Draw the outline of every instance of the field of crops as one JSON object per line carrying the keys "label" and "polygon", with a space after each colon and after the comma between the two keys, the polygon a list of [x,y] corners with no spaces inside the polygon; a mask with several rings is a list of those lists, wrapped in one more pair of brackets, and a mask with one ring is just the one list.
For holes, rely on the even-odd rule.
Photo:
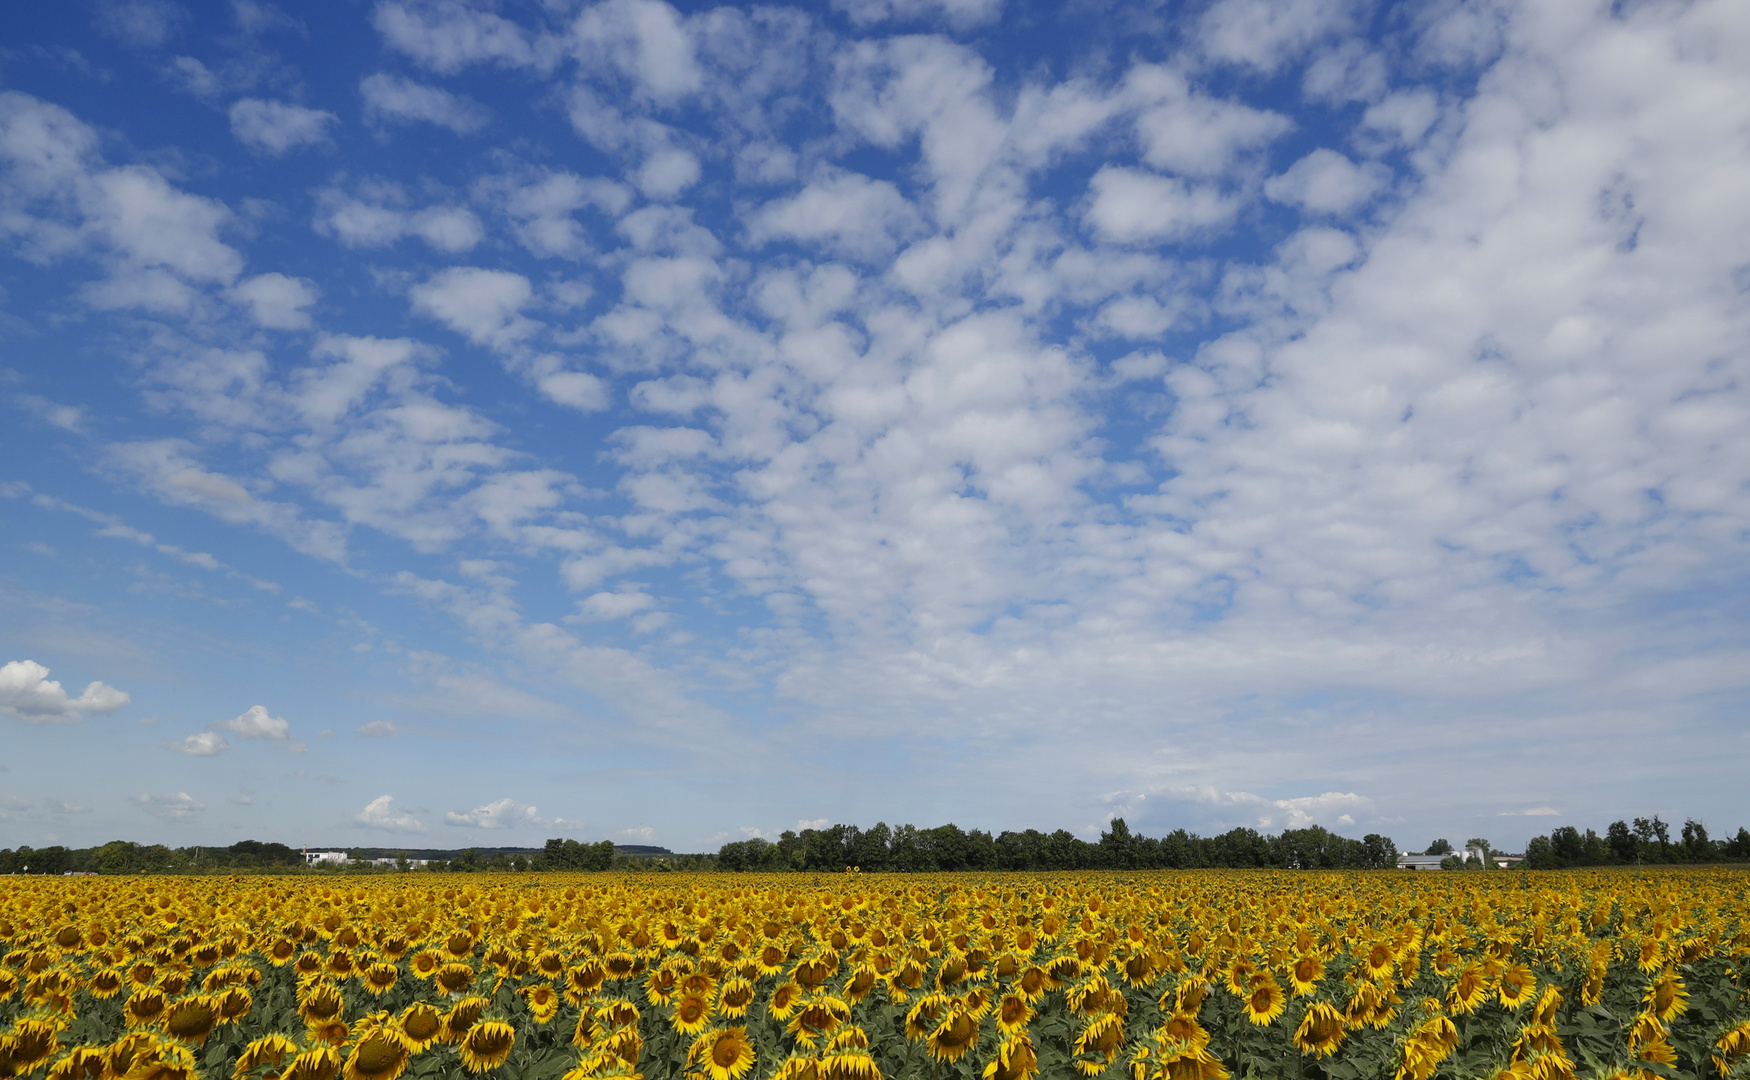
{"label": "field of crops", "polygon": [[1750,1076],[1750,873],[1722,870],[1654,873],[1338,873],[1215,871],[1137,874],[780,876],[587,874],[523,876],[0,878],[0,1078],[374,1080],[491,1074],[511,1080],[624,1076],[836,1080],[967,1077],[1483,1077]]}

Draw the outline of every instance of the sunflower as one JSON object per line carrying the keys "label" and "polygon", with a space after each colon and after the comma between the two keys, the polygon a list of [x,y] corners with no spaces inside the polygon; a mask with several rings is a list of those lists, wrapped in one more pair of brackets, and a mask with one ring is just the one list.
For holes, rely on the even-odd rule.
{"label": "sunflower", "polygon": [[157,979],[157,966],[150,962],[141,961],[130,967],[127,974],[128,981],[137,988],[151,987]]}
{"label": "sunflower", "polygon": [[156,1042],[154,1037],[144,1032],[135,1031],[125,1035],[106,1050],[107,1074],[112,1077],[123,1077],[133,1070],[135,1062],[143,1057]]}
{"label": "sunflower", "polygon": [[548,949],[539,954],[535,961],[535,966],[546,976],[550,978],[557,977],[565,973],[566,967],[564,956],[556,950]]}
{"label": "sunflower", "polygon": [[409,961],[409,969],[414,976],[424,979],[431,979],[444,964],[442,956],[437,952],[427,949],[414,954]]}
{"label": "sunflower", "polygon": [[983,1080],[1033,1080],[1038,1074],[1038,1063],[1031,1041],[1025,1034],[1016,1034],[1000,1043],[995,1054],[983,1071]]}
{"label": "sunflower", "polygon": [[413,1051],[393,1027],[379,1026],[359,1039],[346,1059],[343,1071],[344,1080],[396,1080],[406,1069]]}
{"label": "sunflower", "polygon": [[315,975],[323,970],[324,960],[320,954],[314,951],[305,951],[298,956],[293,965],[297,973],[301,976]]}
{"label": "sunflower", "polygon": [[632,954],[624,951],[617,951],[608,954],[602,961],[608,979],[617,980],[635,976],[641,966],[640,959]]}
{"label": "sunflower", "polygon": [[708,1025],[712,1010],[710,1002],[707,997],[697,994],[684,994],[676,1001],[670,1023],[676,1030],[688,1035],[696,1035],[705,1030]]}
{"label": "sunflower", "polygon": [[1488,990],[1488,980],[1481,965],[1473,962],[1464,966],[1459,972],[1448,991],[1446,998],[1448,1007],[1455,1013],[1468,1014],[1474,1011],[1486,997]]}
{"label": "sunflower", "polygon": [[1313,992],[1324,975],[1325,969],[1323,961],[1314,956],[1301,956],[1288,967],[1287,976],[1296,996],[1305,996]]}
{"label": "sunflower", "polygon": [[266,1066],[276,1073],[283,1061],[297,1053],[297,1045],[290,1039],[280,1034],[270,1034],[250,1042],[239,1056],[233,1070],[234,1080],[239,1080],[254,1069]]}
{"label": "sunflower", "polygon": [[445,1030],[444,1017],[434,1006],[422,1001],[408,1006],[397,1019],[403,1037],[415,1052],[423,1051],[439,1039]]}
{"label": "sunflower", "polygon": [[515,1030],[507,1023],[495,1020],[481,1021],[471,1028],[458,1047],[458,1056],[467,1071],[478,1073],[498,1067],[508,1058],[516,1040]]}
{"label": "sunflower", "polygon": [[565,996],[567,1001],[573,1004],[580,1004],[602,984],[606,976],[606,970],[598,960],[590,959],[566,972]]}
{"label": "sunflower", "polygon": [[846,982],[843,989],[844,996],[853,1005],[858,1004],[871,993],[877,981],[877,974],[873,969],[860,966]]}
{"label": "sunflower", "polygon": [[477,973],[471,965],[459,962],[443,964],[434,974],[434,981],[447,993],[453,996],[466,993],[472,986]]}
{"label": "sunflower", "polygon": [[399,970],[396,964],[384,961],[379,961],[363,967],[360,972],[360,980],[367,991],[374,995],[380,995],[395,987],[399,978]]}
{"label": "sunflower", "polygon": [[204,994],[180,1000],[168,1006],[162,1016],[161,1022],[164,1029],[171,1037],[181,1042],[198,1046],[204,1045],[208,1037],[221,1020],[217,1000]]}
{"label": "sunflower", "polygon": [[1321,1001],[1309,1005],[1293,1036],[1294,1043],[1303,1053],[1321,1057],[1334,1054],[1345,1039],[1344,1018],[1330,1003]]}
{"label": "sunflower", "polygon": [[199,1073],[195,1058],[191,1050],[177,1042],[154,1041],[133,1048],[131,1066],[127,1076],[134,1080],[198,1080]]}
{"label": "sunflower", "polygon": [[476,996],[461,999],[454,1004],[449,1013],[445,1015],[441,1041],[453,1044],[461,1042],[472,1028],[478,1023],[488,1004],[488,999]]}
{"label": "sunflower", "polygon": [[541,983],[525,988],[522,993],[529,1007],[532,1017],[537,1023],[544,1024],[549,1022],[556,1016],[561,1000],[559,993],[546,983]]}
{"label": "sunflower", "polygon": [[754,997],[755,991],[754,985],[746,979],[736,976],[726,979],[717,990],[717,1010],[723,1015],[730,1018],[739,1018],[745,1015]]}
{"label": "sunflower", "polygon": [[156,1022],[167,1007],[167,999],[163,993],[154,988],[144,988],[134,991],[123,1003],[123,1013],[127,1023],[131,1026],[142,1026]]}
{"label": "sunflower", "polygon": [[339,989],[330,983],[318,982],[301,989],[299,996],[298,1012],[307,1027],[313,1028],[339,1018],[344,1010],[344,999]]}
{"label": "sunflower", "polygon": [[1004,996],[997,1011],[997,1025],[1000,1032],[1007,1037],[1021,1031],[1033,1020],[1035,1013],[1025,996],[1017,993],[1011,993]]}
{"label": "sunflower", "polygon": [[951,1063],[962,1059],[977,1042],[980,1028],[978,1022],[964,1012],[953,1010],[928,1035],[926,1043],[929,1054],[935,1061]]}
{"label": "sunflower", "polygon": [[1080,1032],[1074,1044],[1075,1053],[1089,1055],[1092,1060],[1077,1059],[1075,1063],[1077,1070],[1087,1076],[1096,1075],[1112,1064],[1123,1046],[1123,1017],[1112,1011],[1094,1017]]}
{"label": "sunflower", "polygon": [[688,1064],[697,1064],[703,1074],[711,1080],[738,1080],[751,1069],[755,1061],[755,1052],[747,1037],[745,1027],[715,1029],[702,1034],[693,1042]]}
{"label": "sunflower", "polygon": [[1648,1013],[1667,1023],[1686,1011],[1688,1004],[1688,994],[1683,982],[1674,970],[1668,969],[1649,985],[1642,999]]}
{"label": "sunflower", "polygon": [[767,1004],[769,1014],[776,1020],[787,1020],[796,1009],[802,998],[801,988],[793,983],[785,983],[777,986]]}
{"label": "sunflower", "polygon": [[46,1080],[103,1080],[107,1067],[107,1059],[103,1049],[95,1047],[76,1047],[70,1051],[49,1070]]}
{"label": "sunflower", "polygon": [[339,1051],[331,1046],[323,1045],[306,1050],[296,1055],[292,1062],[280,1076],[280,1080],[332,1080],[339,1073],[342,1063]]}
{"label": "sunflower", "polygon": [[9,1035],[0,1040],[0,1053],[9,1058],[9,1075],[21,1076],[30,1072],[38,1065],[52,1057],[59,1048],[59,1026],[48,1020],[28,1018],[18,1021]]}
{"label": "sunflower", "polygon": [[1267,976],[1261,979],[1254,980],[1250,993],[1245,997],[1245,1010],[1247,1018],[1254,1025],[1267,1026],[1283,1013],[1286,1003],[1286,997],[1274,978]]}
{"label": "sunflower", "polygon": [[812,1045],[817,1038],[829,1036],[850,1018],[850,1008],[843,1001],[830,995],[817,995],[806,1000],[793,1016],[786,1029],[800,1044]]}
{"label": "sunflower", "polygon": [[1515,965],[1502,971],[1497,995],[1502,1005],[1509,1009],[1518,1009],[1531,1000],[1537,993],[1536,979],[1530,970],[1523,965]]}

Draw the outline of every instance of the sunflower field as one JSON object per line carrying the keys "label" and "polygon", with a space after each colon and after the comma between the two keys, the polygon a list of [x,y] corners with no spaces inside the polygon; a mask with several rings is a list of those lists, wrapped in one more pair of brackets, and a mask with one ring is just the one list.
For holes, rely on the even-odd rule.
{"label": "sunflower field", "polygon": [[1750,1077],[1750,875],[1741,870],[1467,874],[1229,871],[1007,875],[430,875],[360,878],[0,878],[0,1076],[70,1080],[397,1080],[401,1077],[578,1080],[601,1077],[822,1080],[1067,1077],[1155,1078]]}

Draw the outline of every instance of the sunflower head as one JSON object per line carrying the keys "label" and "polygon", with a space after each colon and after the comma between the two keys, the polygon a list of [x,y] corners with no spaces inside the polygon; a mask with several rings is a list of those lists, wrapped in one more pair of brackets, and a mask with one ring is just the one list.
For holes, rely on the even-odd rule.
{"label": "sunflower head", "polygon": [[1286,996],[1274,979],[1266,978],[1254,982],[1244,1000],[1247,1019],[1254,1025],[1267,1026],[1284,1012]]}
{"label": "sunflower head", "polygon": [[494,1020],[489,1020],[475,1024],[461,1041],[458,1047],[458,1055],[466,1070],[476,1073],[484,1072],[502,1065],[509,1056],[516,1040],[515,1030],[506,1022]]}
{"label": "sunflower head", "polygon": [[398,1034],[395,1028],[386,1026],[377,1028],[358,1040],[346,1060],[343,1071],[344,1080],[395,1080],[405,1071],[412,1054],[412,1049]]}
{"label": "sunflower head", "polygon": [[926,1041],[927,1051],[936,1062],[957,1062],[966,1055],[977,1042],[979,1034],[979,1023],[966,1013],[956,1010],[951,1012],[931,1031]]}
{"label": "sunflower head", "polygon": [[283,1061],[297,1053],[297,1045],[290,1039],[280,1034],[271,1034],[251,1041],[239,1056],[233,1070],[234,1080],[241,1080],[247,1074],[258,1068],[265,1066],[276,1072]]}
{"label": "sunflower head", "polygon": [[402,1035],[413,1047],[415,1051],[424,1050],[443,1035],[445,1027],[443,1015],[432,1005],[424,1002],[417,1002],[407,1007],[397,1019]]}
{"label": "sunflower head", "polygon": [[1345,1039],[1344,1016],[1328,1003],[1321,1001],[1309,1005],[1292,1039],[1302,1053],[1322,1057],[1334,1054]]}
{"label": "sunflower head", "polygon": [[168,1006],[163,1013],[161,1023],[164,1031],[177,1041],[192,1045],[203,1045],[221,1019],[218,1000],[204,994],[180,1000]]}
{"label": "sunflower head", "polygon": [[694,1040],[689,1056],[689,1063],[710,1080],[740,1080],[752,1067],[755,1061],[755,1053],[743,1027],[719,1028],[704,1033]]}

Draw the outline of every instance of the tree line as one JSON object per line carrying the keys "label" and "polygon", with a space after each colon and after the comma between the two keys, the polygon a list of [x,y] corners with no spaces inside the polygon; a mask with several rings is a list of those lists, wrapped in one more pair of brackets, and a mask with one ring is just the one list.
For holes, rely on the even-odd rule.
{"label": "tree line", "polygon": [[303,867],[300,852],[284,844],[246,840],[224,847],[203,846],[172,848],[162,845],[145,845],[119,840],[88,848],[70,848],[58,845],[35,849],[25,844],[16,849],[0,849],[0,874],[129,873]]}
{"label": "tree line", "polygon": [[1637,817],[1631,823],[1619,820],[1610,824],[1602,837],[1590,827],[1583,832],[1573,826],[1563,826],[1527,842],[1524,867],[1535,869],[1620,865],[1687,864],[1750,860],[1750,830],[1740,826],[1735,836],[1724,840],[1712,840],[1704,824],[1692,818],[1685,821],[1677,838],[1672,838],[1670,825],[1654,814],[1651,818]]}
{"label": "tree line", "polygon": [[823,829],[785,830],[776,841],[758,838],[726,843],[716,855],[717,868],[728,871],[794,871],[839,872],[853,866],[865,872],[1014,871],[1121,869],[1127,870],[1214,868],[1370,869],[1395,868],[1398,853],[1392,839],[1374,833],[1356,841],[1315,826],[1268,835],[1244,827],[1206,838],[1179,828],[1157,839],[1132,833],[1123,818],[1114,818],[1097,842],[1086,841],[1063,829],[1048,834],[1032,829],[996,834],[949,824],[929,829],[880,822],[868,829],[839,823]]}

